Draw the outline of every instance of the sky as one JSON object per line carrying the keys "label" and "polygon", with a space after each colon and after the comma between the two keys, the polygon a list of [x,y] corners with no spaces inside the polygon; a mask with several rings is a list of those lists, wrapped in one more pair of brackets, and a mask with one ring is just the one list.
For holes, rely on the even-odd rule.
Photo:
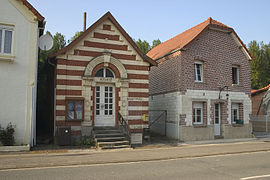
{"label": "sky", "polygon": [[246,45],[253,40],[266,43],[270,43],[270,0],[192,0],[135,0],[131,1],[125,0],[27,0],[45,17],[46,27],[45,31],[49,31],[53,34],[58,32],[64,35],[68,41],[75,33],[82,30],[83,26],[83,12],[87,12],[87,27],[90,26],[107,12],[110,11],[115,18],[132,38],[145,40],[151,43],[154,39],[159,39],[163,42],[200,23],[210,17],[224,24],[233,28],[241,39]]}

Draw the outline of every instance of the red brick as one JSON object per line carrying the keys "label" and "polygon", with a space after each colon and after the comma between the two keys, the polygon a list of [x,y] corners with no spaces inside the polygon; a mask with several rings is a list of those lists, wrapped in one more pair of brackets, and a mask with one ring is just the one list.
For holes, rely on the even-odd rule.
{"label": "red brick", "polygon": [[84,71],[78,70],[71,70],[61,69],[57,69],[56,72],[57,75],[63,75],[78,76],[82,76],[84,73]]}
{"label": "red brick", "polygon": [[111,35],[105,34],[94,32],[94,38],[102,39],[106,39],[110,40],[119,41],[119,35]]}
{"label": "red brick", "polygon": [[56,85],[65,85],[78,86],[82,86],[82,80],[69,80],[61,79],[57,79],[56,81]]}
{"label": "red brick", "polygon": [[105,24],[103,24],[103,30],[107,30],[111,31],[111,25]]}
{"label": "red brick", "polygon": [[133,74],[128,74],[128,79],[141,79],[148,80],[149,79],[149,75]]}
{"label": "red brick", "polygon": [[141,88],[148,89],[149,88],[149,84],[143,83],[129,83],[129,88]]}
{"label": "red brick", "polygon": [[129,101],[128,104],[130,106],[148,106],[149,102],[148,104],[148,101]]}
{"label": "red brick", "polygon": [[135,116],[139,115],[148,114],[148,111],[146,110],[129,110],[128,113],[129,116]]}
{"label": "red brick", "polygon": [[81,96],[82,95],[82,91],[80,90],[75,90],[61,89],[56,89],[56,95],[74,95]]}
{"label": "red brick", "polygon": [[128,96],[131,97],[149,97],[149,93],[141,92],[128,92]]}
{"label": "red brick", "polygon": [[128,49],[127,45],[120,45],[112,44],[102,43],[96,42],[84,41],[84,46],[98,48],[111,49],[118,50],[127,51]]}

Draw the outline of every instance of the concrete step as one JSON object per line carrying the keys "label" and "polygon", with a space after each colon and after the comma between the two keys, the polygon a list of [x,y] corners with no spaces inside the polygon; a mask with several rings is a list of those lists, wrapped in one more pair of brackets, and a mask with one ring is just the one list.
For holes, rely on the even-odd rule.
{"label": "concrete step", "polygon": [[118,145],[123,144],[128,144],[129,142],[130,141],[123,140],[122,141],[118,141],[108,142],[109,141],[102,142],[98,142],[99,147],[100,146],[105,145],[113,145],[120,144]]}
{"label": "concrete step", "polygon": [[122,131],[118,129],[108,129],[106,130],[94,130],[94,133],[97,134],[107,134],[118,133],[122,133]]}
{"label": "concrete step", "polygon": [[94,136],[97,143],[97,148],[106,149],[111,149],[126,148],[130,148],[130,146],[129,141],[127,141],[123,132],[116,126],[117,127],[94,127]]}
{"label": "concrete step", "polygon": [[119,127],[117,126],[96,126],[92,129],[95,130],[119,130]]}
{"label": "concrete step", "polygon": [[123,136],[123,133],[119,133],[121,132],[117,133],[111,133],[99,134],[95,134],[95,138],[109,137],[119,137]]}
{"label": "concrete step", "polygon": [[120,136],[118,137],[100,137],[96,138],[97,142],[111,142],[120,140],[124,140],[126,138],[124,136]]}
{"label": "concrete step", "polygon": [[115,146],[104,146],[100,148],[102,149],[118,149],[131,148],[131,146],[129,145],[119,145]]}

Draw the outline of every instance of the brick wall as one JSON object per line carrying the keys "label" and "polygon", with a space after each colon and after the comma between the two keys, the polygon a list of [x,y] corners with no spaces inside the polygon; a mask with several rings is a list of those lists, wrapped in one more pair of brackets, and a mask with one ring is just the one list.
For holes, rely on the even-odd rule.
{"label": "brick wall", "polygon": [[263,104],[260,103],[262,103],[262,99],[266,91],[264,92],[262,92],[251,97],[252,103],[252,115],[264,115]]}
{"label": "brick wall", "polygon": [[[244,53],[240,50],[235,41],[230,34],[213,30],[206,30],[197,39],[187,46],[185,51],[183,51],[176,56],[164,62],[160,63],[158,67],[151,68],[150,75],[150,90],[151,94],[168,92],[178,90],[185,92],[187,89],[208,90],[213,90],[218,91],[220,87],[229,86],[229,91],[240,92],[244,92],[250,96],[251,85],[250,80],[250,64]],[[194,82],[194,61],[201,61],[203,64],[203,82],[201,83]],[[240,76],[239,78],[240,84],[232,86],[232,65],[236,65],[240,67],[239,72]]]}
{"label": "brick wall", "polygon": [[[78,127],[83,125],[86,121],[90,123],[95,122],[94,118],[95,96],[95,86],[85,85],[83,77],[90,62],[95,61],[98,57],[103,56],[105,51],[110,51],[110,56],[115,59],[123,68],[121,69],[114,64],[111,61],[105,65],[104,58],[93,67],[92,74],[88,75],[94,77],[96,71],[104,67],[109,68],[113,71],[115,76],[120,82],[121,79],[120,75],[124,70],[129,80],[125,93],[122,87],[116,87],[118,83],[111,84],[115,86],[115,116],[116,120],[118,111],[125,112],[123,115],[134,127],[142,124],[141,118],[143,114],[148,114],[149,74],[149,63],[145,62],[137,53],[113,23],[109,20],[106,20],[98,26],[81,41],[65,54],[57,56],[56,79],[56,126],[67,126]],[[72,123],[72,122],[66,120],[66,112],[67,114],[65,103],[67,97],[77,98],[81,97],[85,99],[85,107],[84,120],[82,121]],[[123,96],[130,101],[124,102]],[[77,135],[79,131],[78,131],[72,133]],[[142,132],[142,128],[138,130]],[[129,119],[130,115],[133,118]]]}

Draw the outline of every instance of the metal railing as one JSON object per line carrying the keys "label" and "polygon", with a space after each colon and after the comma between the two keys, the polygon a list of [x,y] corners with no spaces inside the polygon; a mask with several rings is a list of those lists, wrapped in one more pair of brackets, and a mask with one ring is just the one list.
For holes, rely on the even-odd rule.
{"label": "metal railing", "polygon": [[270,134],[270,116],[266,115],[252,115],[251,118],[250,122],[252,123],[252,129],[253,133],[266,134]]}
{"label": "metal railing", "polygon": [[127,139],[128,139],[129,143],[131,143],[131,135],[129,126],[127,122],[120,113],[119,111],[118,114],[118,121],[122,128],[125,134]]}
{"label": "metal railing", "polygon": [[165,135],[166,137],[167,133],[167,115],[167,110],[149,110],[149,125],[150,131],[160,134]]}

